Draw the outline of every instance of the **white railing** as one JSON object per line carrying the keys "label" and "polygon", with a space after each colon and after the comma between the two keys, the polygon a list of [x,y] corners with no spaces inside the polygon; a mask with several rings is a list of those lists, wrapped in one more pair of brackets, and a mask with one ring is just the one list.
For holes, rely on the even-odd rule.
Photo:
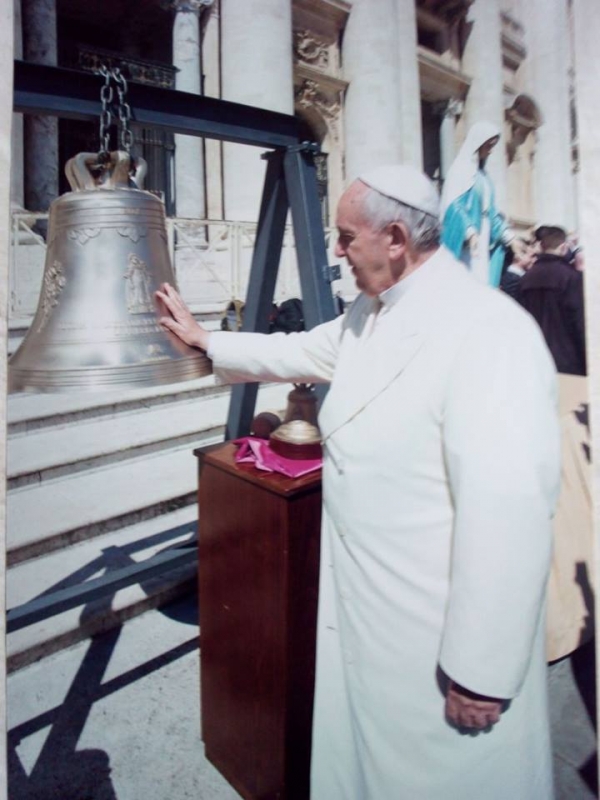
{"label": "white railing", "polygon": [[[195,313],[210,313],[221,312],[231,300],[245,298],[256,234],[256,223],[175,218],[168,218],[167,227],[169,252],[181,293]],[[9,319],[13,327],[28,324],[36,310],[43,274],[46,246],[44,238],[34,229],[38,222],[47,219],[49,215],[15,212],[12,218],[12,246],[10,270],[10,300]],[[275,296],[278,303],[287,298],[300,296],[295,246],[292,226],[287,225],[285,231]],[[343,278],[333,286],[347,299],[355,294],[354,283],[344,263],[342,269]],[[332,251],[334,241],[331,230],[325,232],[328,245],[329,263],[339,263]]]}

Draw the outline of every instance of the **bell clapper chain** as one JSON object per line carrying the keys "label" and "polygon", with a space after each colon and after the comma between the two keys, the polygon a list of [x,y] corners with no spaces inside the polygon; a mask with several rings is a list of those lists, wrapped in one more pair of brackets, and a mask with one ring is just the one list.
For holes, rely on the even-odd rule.
{"label": "bell clapper chain", "polygon": [[[101,88],[100,95],[102,108],[100,116],[100,150],[98,154],[98,165],[100,169],[106,169],[110,160],[110,127],[114,116],[118,114],[120,146],[130,158],[130,174],[135,173],[135,163],[131,153],[134,137],[130,127],[131,115],[131,108],[126,99],[128,88],[127,81],[118,67],[110,69],[103,63],[97,72],[104,78],[104,83]],[[118,102],[117,108],[114,110],[114,94],[113,83],[117,90]]]}
{"label": "bell clapper chain", "polygon": [[129,105],[126,101],[127,89],[127,81],[118,68],[114,68],[112,72],[113,78],[116,84],[119,102],[118,109],[119,118],[121,126],[120,135],[120,142],[123,149],[130,155],[133,142],[133,134],[129,126],[131,118],[131,109]]}
{"label": "bell clapper chain", "polygon": [[102,108],[100,116],[99,136],[100,138],[100,150],[98,156],[99,165],[104,165],[109,161],[110,139],[110,127],[112,120],[111,106],[113,101],[113,88],[111,84],[111,73],[103,63],[99,70],[100,75],[104,78],[104,83],[101,88],[100,95]]}

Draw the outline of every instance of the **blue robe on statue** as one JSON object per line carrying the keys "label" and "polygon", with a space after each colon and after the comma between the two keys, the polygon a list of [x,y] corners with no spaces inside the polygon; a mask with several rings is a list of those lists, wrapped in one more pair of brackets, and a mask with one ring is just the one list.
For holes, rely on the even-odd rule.
{"label": "blue robe on statue", "polygon": [[[505,254],[505,244],[510,235],[506,222],[495,206],[493,184],[478,159],[479,147],[497,134],[496,129],[487,123],[477,123],[471,130],[457,158],[451,167],[447,176],[442,197],[442,243],[483,282],[495,287],[499,286]],[[478,255],[474,257],[467,242],[474,232],[478,238]]]}

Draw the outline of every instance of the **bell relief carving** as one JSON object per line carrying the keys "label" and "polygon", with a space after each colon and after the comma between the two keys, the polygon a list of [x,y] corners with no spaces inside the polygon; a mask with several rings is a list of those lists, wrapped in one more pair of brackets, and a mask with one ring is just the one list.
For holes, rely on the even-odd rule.
{"label": "bell relief carving", "polygon": [[84,245],[91,239],[97,237],[100,233],[100,228],[82,228],[78,229],[71,229],[67,231],[67,236],[69,239],[77,241],[80,245]]}
{"label": "bell relief carving", "polygon": [[117,232],[122,236],[126,238],[129,238],[132,242],[137,243],[139,239],[147,235],[147,229],[139,226],[131,225],[117,228]]}
{"label": "bell relief carving", "polygon": [[128,268],[124,275],[126,282],[126,286],[127,308],[130,313],[147,313],[153,311],[153,307],[151,289],[151,282],[147,264],[135,254],[131,253],[128,258]]}
{"label": "bell relief carving", "polygon": [[42,331],[46,324],[53,308],[57,305],[59,297],[66,283],[66,278],[64,274],[62,265],[58,260],[54,260],[50,268],[46,270],[43,280],[41,307],[42,315],[37,330],[38,332]]}

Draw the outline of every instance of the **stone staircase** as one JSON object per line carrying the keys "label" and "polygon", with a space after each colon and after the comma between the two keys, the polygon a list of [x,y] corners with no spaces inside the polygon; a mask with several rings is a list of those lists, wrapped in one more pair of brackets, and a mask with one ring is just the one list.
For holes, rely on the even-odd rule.
{"label": "stone staircase", "polygon": [[[43,395],[15,394],[8,397],[7,500],[7,609],[14,608],[50,592],[96,578],[110,571],[142,561],[157,553],[187,541],[195,535],[198,510],[196,502],[197,464],[192,452],[194,448],[222,441],[229,399],[229,387],[218,387],[211,376],[183,384],[122,392]],[[94,601],[13,632],[7,636],[7,669],[15,670],[51,652],[118,624],[123,620],[195,588],[195,567],[184,567],[120,590],[111,597]],[[264,385],[259,392],[257,410],[284,408],[289,385]]]}

